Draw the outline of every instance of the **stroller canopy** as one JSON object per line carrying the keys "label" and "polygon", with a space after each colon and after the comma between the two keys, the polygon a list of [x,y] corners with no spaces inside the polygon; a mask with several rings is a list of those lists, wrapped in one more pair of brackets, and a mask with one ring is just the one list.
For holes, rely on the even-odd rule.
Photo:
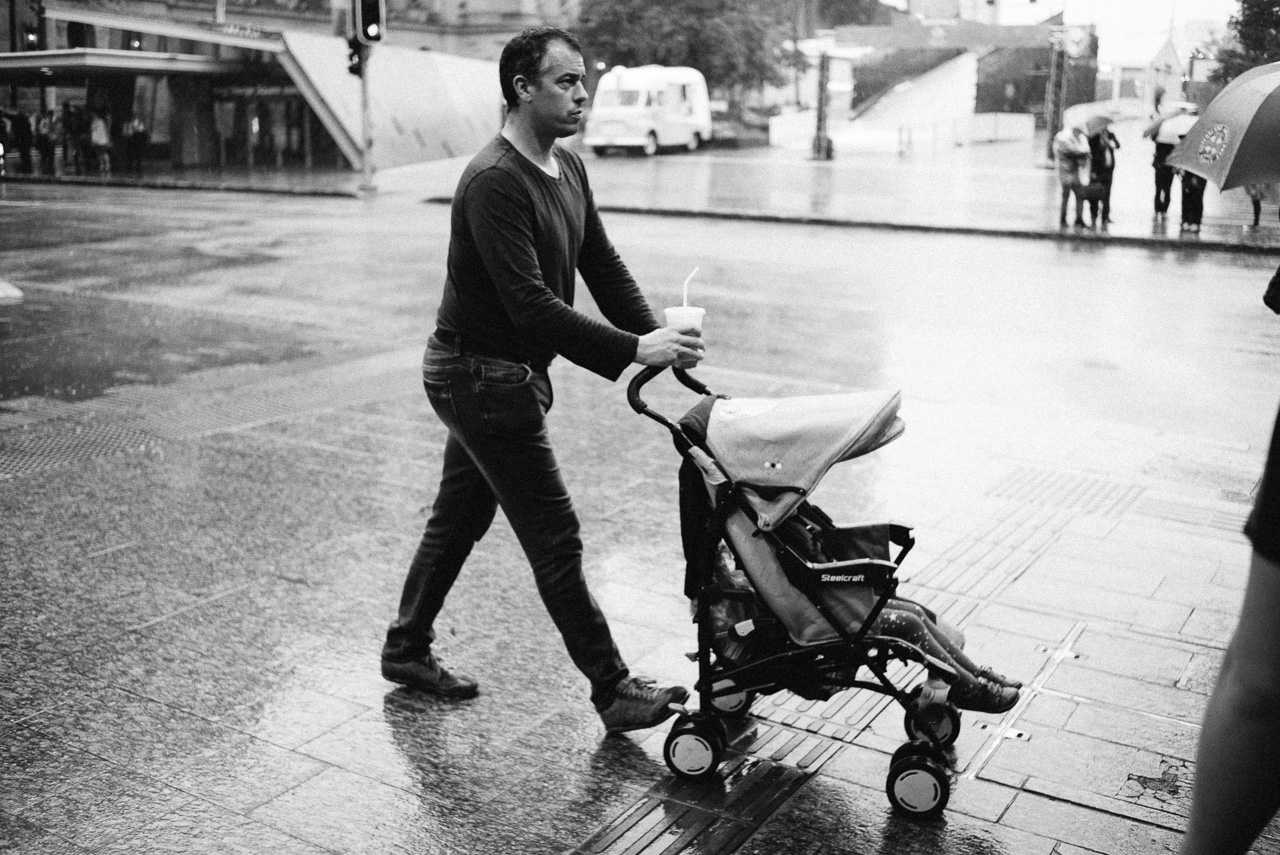
{"label": "stroller canopy", "polygon": [[748,489],[747,496],[757,514],[759,527],[767,532],[786,519],[806,498],[835,463],[855,458],[881,447],[901,435],[906,426],[896,415],[900,404],[900,392],[869,392],[767,399],[733,398],[714,401],[706,429],[707,446],[731,480],[768,489],[757,491]]}

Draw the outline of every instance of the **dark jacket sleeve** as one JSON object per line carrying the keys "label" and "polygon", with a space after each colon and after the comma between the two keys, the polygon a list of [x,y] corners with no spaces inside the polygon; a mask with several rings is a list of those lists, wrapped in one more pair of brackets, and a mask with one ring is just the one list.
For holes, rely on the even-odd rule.
{"label": "dark jacket sleeve", "polygon": [[615,381],[634,359],[637,345],[636,336],[585,316],[563,301],[544,282],[536,251],[531,201],[521,186],[498,169],[488,169],[476,175],[464,190],[463,212],[476,245],[486,248],[482,262],[517,333],[539,342],[578,365]]}

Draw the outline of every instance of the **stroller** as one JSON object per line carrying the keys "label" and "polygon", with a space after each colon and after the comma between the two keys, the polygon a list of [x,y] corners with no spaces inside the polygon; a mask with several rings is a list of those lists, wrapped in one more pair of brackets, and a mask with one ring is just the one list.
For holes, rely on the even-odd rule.
{"label": "stroller", "polygon": [[682,459],[680,474],[681,531],[686,563],[685,594],[691,598],[697,631],[698,710],[681,707],[664,745],[664,760],[675,775],[689,780],[714,776],[729,741],[726,721],[745,716],[756,697],[786,689],[807,699],[824,700],[848,688],[867,689],[890,696],[903,707],[907,742],[894,753],[885,787],[892,807],[920,818],[940,814],[950,797],[951,747],[960,731],[960,711],[941,693],[896,685],[889,671],[924,674],[931,686],[950,686],[958,677],[951,666],[903,639],[871,633],[874,624],[897,590],[896,570],[914,544],[911,528],[893,522],[842,528],[806,499],[833,464],[871,452],[902,434],[898,393],[879,392],[772,399],[732,399],[716,395],[681,369],[672,369],[679,382],[704,398],[676,423],[651,409],[639,396],[643,386],[666,369],[645,367],[628,384],[630,407],[668,428]]}

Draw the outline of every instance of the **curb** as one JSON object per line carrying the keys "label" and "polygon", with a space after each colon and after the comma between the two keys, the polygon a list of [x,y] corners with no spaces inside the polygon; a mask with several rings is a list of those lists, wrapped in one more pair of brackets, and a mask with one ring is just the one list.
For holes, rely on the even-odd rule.
{"label": "curb", "polygon": [[[1050,240],[1063,243],[1091,243],[1187,251],[1207,251],[1262,255],[1280,255],[1280,245],[1272,246],[1236,243],[1219,240],[1198,240],[1191,242],[1184,239],[1103,234],[1096,232],[1064,232],[1027,229],[856,220],[808,215],[743,211],[739,212],[600,204],[596,207],[601,212],[664,217],[688,217],[725,220],[886,230],[1039,240]],[[452,197],[428,197],[422,201],[429,204],[451,204]]]}
{"label": "curb", "polygon": [[194,190],[220,192],[262,193],[282,195],[352,198],[361,198],[360,191],[329,188],[276,187],[229,182],[208,182],[172,179],[134,180],[119,178],[107,178],[103,179],[79,176],[55,177],[28,175],[0,175],[0,183],[21,183],[51,185],[66,185],[100,187],[124,187],[142,189],[177,190]]}

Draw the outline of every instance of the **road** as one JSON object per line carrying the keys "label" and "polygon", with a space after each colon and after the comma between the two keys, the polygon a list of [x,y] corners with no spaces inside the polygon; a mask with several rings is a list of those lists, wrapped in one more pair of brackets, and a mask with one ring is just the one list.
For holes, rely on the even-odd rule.
{"label": "road", "polygon": [[[967,715],[946,825],[916,825],[888,814],[882,789],[888,755],[902,740],[900,711],[839,700],[813,706],[783,693],[760,701],[737,738],[725,778],[699,789],[674,783],[660,760],[664,729],[607,740],[537,598],[515,541],[501,521],[477,548],[439,624],[444,655],[483,680],[480,699],[452,706],[389,687],[376,673],[376,652],[437,476],[442,433],[422,398],[416,366],[441,288],[449,210],[405,189],[365,200],[5,186],[0,201],[0,271],[28,295],[0,347],[0,556],[8,588],[0,609],[0,834],[21,851],[442,852],[772,852],[1167,853],[1184,819],[1198,720],[1240,599],[1247,548],[1239,534],[1275,412],[1280,329],[1259,301],[1274,260],[1251,254],[689,218],[607,214],[610,234],[656,308],[676,302],[692,269],[691,300],[706,307],[710,357],[698,373],[718,392],[765,397],[860,389],[901,388],[907,434],[878,454],[832,470],[815,499],[838,518],[891,516],[915,523],[920,544],[902,574],[911,592],[966,628],[974,654],[1028,682],[1027,701],[1005,717]],[[627,409],[622,387],[558,362],[551,428],[584,524],[588,575],[630,664],[642,673],[690,682],[692,633],[682,589],[674,458],[668,436]],[[645,396],[673,415],[693,400],[664,377]]]}
{"label": "road", "polygon": [[[1030,412],[1105,419],[1138,427],[1255,444],[1265,438],[1265,415],[1276,395],[1273,369],[1280,333],[1258,304],[1272,269],[1268,258],[1019,240],[610,215],[610,234],[656,306],[678,298],[678,284],[697,266],[692,296],[708,308],[712,366],[856,387],[899,386],[908,397],[1024,408]],[[45,200],[39,190],[10,187],[0,206],[0,247],[8,280],[53,303],[91,298],[203,314],[229,323],[278,325],[316,351],[421,343],[441,289],[448,209],[406,197],[369,201],[196,194],[65,191]],[[1234,391],[1228,401],[1219,393],[1225,381]]]}

